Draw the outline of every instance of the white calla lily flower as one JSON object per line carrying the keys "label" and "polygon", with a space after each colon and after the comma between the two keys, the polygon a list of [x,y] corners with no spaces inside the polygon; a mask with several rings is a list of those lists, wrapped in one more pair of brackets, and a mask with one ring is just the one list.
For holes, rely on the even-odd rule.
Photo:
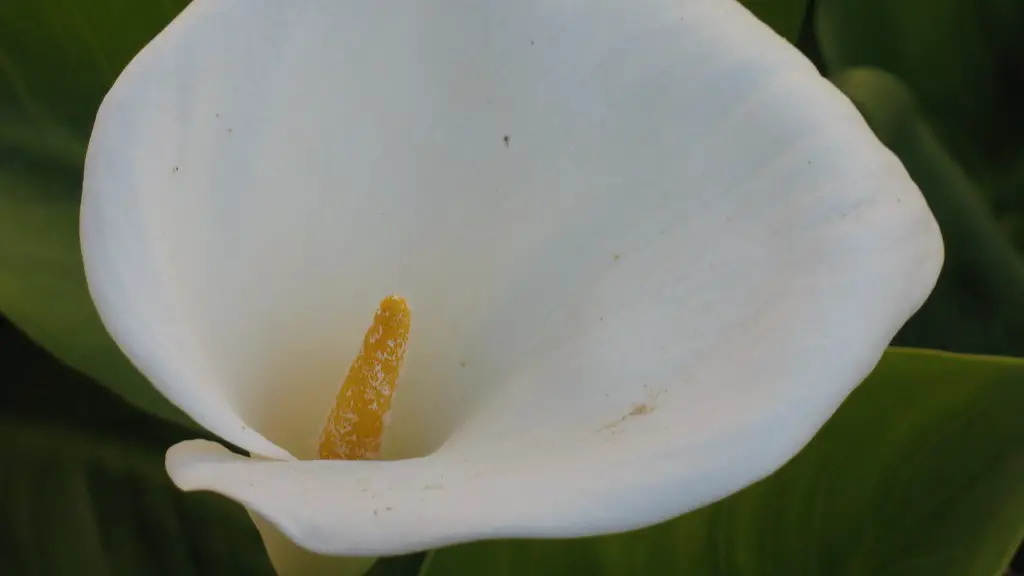
{"label": "white calla lily flower", "polygon": [[[879,143],[851,103],[800,54],[733,0],[426,0],[196,0],[125,69],[101,107],[87,153],[80,235],[90,289],[106,326],[127,355],[164,395],[207,429],[252,454],[249,458],[200,439],[175,445],[167,454],[167,471],[181,489],[215,491],[241,503],[253,514],[281,573],[334,569],[337,558],[391,555],[479,539],[600,535],[648,526],[724,497],[773,472],[797,452],[874,366],[894,334],[931,292],[944,256],[938,228],[923,198],[897,159]],[[384,433],[366,459],[318,460],[318,446],[329,415],[342,415],[340,387],[382,299],[393,293],[405,298],[412,316],[390,411],[369,401],[360,407]]]}

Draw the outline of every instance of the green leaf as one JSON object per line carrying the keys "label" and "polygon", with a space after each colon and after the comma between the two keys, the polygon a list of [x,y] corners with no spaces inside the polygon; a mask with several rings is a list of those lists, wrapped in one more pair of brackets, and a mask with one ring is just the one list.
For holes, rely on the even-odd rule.
{"label": "green leaf", "polygon": [[405,555],[382,558],[376,561],[365,576],[419,576],[421,568],[428,554],[424,552]]}
{"label": "green leaf", "polygon": [[[888,72],[902,80],[916,99],[916,116],[929,125],[933,136],[973,184],[968,186],[998,224],[998,230],[1015,250],[1018,263],[1024,258],[1024,106],[1024,37],[1019,30],[1024,18],[1024,1],[1009,0],[817,0],[815,12],[815,28],[828,74],[835,76],[857,67],[874,67]],[[980,335],[969,318],[964,325],[954,322],[941,326],[936,317],[927,322],[931,331],[963,335],[952,339],[975,340],[957,351],[1020,354],[1022,339],[1006,340],[992,346],[991,333]],[[959,304],[950,297],[967,290],[945,288],[933,298],[951,300],[940,308],[953,309]],[[901,340],[905,344],[931,347],[933,338]],[[958,281],[966,286],[979,281],[961,275]],[[1020,285],[1007,285],[1005,289],[1021,291]],[[980,303],[980,297],[968,295],[968,300]],[[972,252],[979,253],[986,248],[977,247]],[[1019,310],[1009,311],[1019,316]]]}
{"label": "green leaf", "polygon": [[898,155],[924,194],[941,228],[946,248],[946,261],[936,288],[921,311],[908,322],[896,339],[897,344],[965,352],[1024,356],[1024,264],[972,180],[950,156],[921,116],[913,96],[897,77],[876,69],[849,69],[833,80],[857,105],[879,138]]}
{"label": "green leaf", "polygon": [[0,574],[34,575],[237,574],[273,574],[256,530],[244,509],[229,500],[210,494],[183,493],[174,487],[164,471],[163,459],[166,448],[177,441],[195,436],[192,431],[144,415],[74,371],[59,365],[0,317],[0,359],[4,368],[0,382],[0,435],[7,439],[0,447],[3,470],[0,481]]}
{"label": "green leaf", "polygon": [[81,136],[87,136],[100,101],[129,60],[188,4],[188,0],[153,0],[142,2],[126,0],[80,0],[74,3],[63,0],[9,0],[0,5],[0,110],[11,117],[27,117],[39,125],[50,125],[64,128]]}
{"label": "green leaf", "polygon": [[162,472],[162,455],[119,440],[80,433],[73,429],[41,425],[15,418],[5,418],[0,421],[0,434],[19,440],[6,443],[0,451],[4,464],[4,474],[0,476],[0,531],[6,535],[0,555],[0,573],[62,575],[101,574],[273,574],[247,513],[231,502],[211,494],[184,494],[176,490]]}
{"label": "green leaf", "polygon": [[992,576],[1002,572],[1024,533],[1024,431],[1019,416],[1024,407],[1024,360],[961,356],[893,348],[802,452],[776,473],[729,498],[656,527],[622,535],[561,541],[496,541],[462,545],[436,551],[426,564],[426,576],[473,575],[677,574],[751,576],[787,574],[901,576]]}
{"label": "green leaf", "polygon": [[182,1],[132,2],[121,0],[90,0],[84,3],[59,0],[15,0],[0,4],[0,311],[61,360],[99,381],[136,406],[176,422],[190,424],[190,420],[164,398],[134,369],[105,331],[88,294],[78,239],[78,214],[85,150],[94,115],[105,93],[131,57],[187,3]]}
{"label": "green leaf", "polygon": [[818,0],[815,21],[822,52],[831,75],[853,67],[870,66],[885,70],[901,78],[920,99],[924,115],[934,124],[943,143],[974,177],[996,178],[991,172],[1022,158],[1021,143],[1024,139],[1024,109],[1019,104],[1024,97],[1024,69],[1020,65],[1024,49],[1024,37],[1020,33],[1020,23],[1024,21],[1024,3],[1016,0]]}
{"label": "green leaf", "polygon": [[807,11],[808,0],[740,0],[742,4],[762,21],[770,26],[779,34],[794,43],[798,37]]}

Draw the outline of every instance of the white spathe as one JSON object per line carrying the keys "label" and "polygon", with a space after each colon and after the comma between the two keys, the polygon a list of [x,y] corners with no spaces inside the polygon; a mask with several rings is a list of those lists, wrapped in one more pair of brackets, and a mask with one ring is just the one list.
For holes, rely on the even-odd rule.
{"label": "white spathe", "polygon": [[[217,491],[248,506],[271,541],[274,526],[303,549],[329,555],[390,555],[481,538],[582,536],[641,528],[719,499],[769,474],[797,452],[873,367],[893,335],[931,292],[944,256],[939,231],[919,191],[896,158],[875,138],[855,108],[796,51],[733,0],[292,0],[196,0],[128,66],[101,106],[87,156],[80,232],[90,288],[105,324],[125,352],[162,393],[213,433],[253,454],[252,460],[205,441],[179,443],[167,455],[167,471],[182,489]],[[394,291],[407,299],[413,309],[412,334],[384,447],[388,461],[311,461],[321,426],[379,300]],[[280,571],[295,568],[276,555]]]}

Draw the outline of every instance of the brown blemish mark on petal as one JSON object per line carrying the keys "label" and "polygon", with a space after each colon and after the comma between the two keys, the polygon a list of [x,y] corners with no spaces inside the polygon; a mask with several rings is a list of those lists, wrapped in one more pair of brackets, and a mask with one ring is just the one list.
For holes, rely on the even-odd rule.
{"label": "brown blemish mark on petal", "polygon": [[606,423],[597,430],[600,432],[607,432],[614,436],[622,432],[623,425],[630,420],[648,415],[656,411],[658,399],[666,393],[663,389],[654,393],[649,393],[647,401],[640,403],[633,404],[628,412],[619,418],[611,422]]}
{"label": "brown blemish mark on petal", "polygon": [[423,491],[439,490],[443,489],[443,485],[439,483],[435,483],[424,486]]}
{"label": "brown blemish mark on petal", "polygon": [[634,406],[632,410],[625,417],[635,416],[639,416],[646,415],[654,411],[654,407],[647,404],[642,403]]}

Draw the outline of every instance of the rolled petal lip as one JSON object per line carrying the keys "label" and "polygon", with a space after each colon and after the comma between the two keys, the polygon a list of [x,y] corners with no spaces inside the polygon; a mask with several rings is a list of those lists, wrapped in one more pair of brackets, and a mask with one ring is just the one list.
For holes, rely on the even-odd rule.
{"label": "rolled petal lip", "polygon": [[[381,2],[196,0],[129,65],[103,103],[89,144],[80,230],[89,286],[102,319],[121,348],[162,393],[210,431],[261,458],[249,460],[202,440],[178,444],[167,455],[168,473],[185,490],[213,490],[241,502],[307,549],[331,555],[395,554],[479,538],[584,536],[639,528],[693,509],[757,481],[796,453],[875,364],[894,333],[930,294],[942,262],[942,239],[924,200],[897,159],[876,140],[853,106],[796,52],[732,0],[549,2]],[[404,460],[385,462],[298,462],[313,446],[315,435],[376,300],[396,290],[414,307],[413,334],[385,448]]]}

